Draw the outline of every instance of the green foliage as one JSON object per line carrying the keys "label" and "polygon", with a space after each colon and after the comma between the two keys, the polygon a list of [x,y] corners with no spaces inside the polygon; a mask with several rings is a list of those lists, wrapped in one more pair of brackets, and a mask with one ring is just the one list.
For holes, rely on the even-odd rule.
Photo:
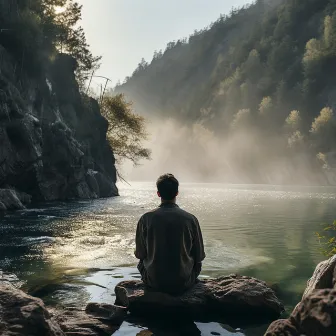
{"label": "green foliage", "polygon": [[297,130],[293,132],[288,139],[288,146],[291,148],[297,149],[302,148],[302,147],[304,144],[304,137],[302,133],[298,130]]}
{"label": "green foliage", "polygon": [[234,119],[231,125],[232,129],[236,129],[248,126],[250,122],[251,114],[249,109],[242,109],[241,111],[240,109],[234,117]]}
{"label": "green foliage", "polygon": [[287,118],[286,117],[285,124],[286,128],[292,131],[297,131],[300,129],[302,120],[301,119],[300,112],[296,110],[293,110]]}
{"label": "green foliage", "polygon": [[333,257],[336,253],[336,222],[335,220],[332,224],[324,228],[323,233],[321,233],[317,232],[316,235],[321,245],[321,250],[324,255],[328,257]]}
{"label": "green foliage", "polygon": [[[151,62],[146,63],[143,59],[134,74],[117,87],[117,92],[123,92],[129,95],[137,106],[144,107],[143,113],[153,110],[162,117],[172,117],[188,123],[200,122],[220,137],[232,136],[237,129],[252,131],[257,146],[260,150],[255,154],[255,162],[265,162],[265,147],[273,145],[273,150],[267,160],[277,159],[281,155],[287,160],[295,160],[296,155],[304,151],[312,166],[316,166],[316,154],[336,151],[336,131],[331,111],[336,105],[336,82],[333,74],[336,70],[336,0],[309,0],[305,1],[289,0],[273,1],[257,1],[252,4],[233,10],[228,16],[222,16],[208,27],[189,36],[188,40],[168,44],[166,50],[161,53],[156,53]],[[248,166],[247,162],[241,162],[241,166]],[[246,153],[241,152],[241,156],[247,158]]]}
{"label": "green foliage", "polygon": [[102,114],[107,120],[109,125],[108,127],[107,138],[119,163],[125,160],[130,160],[135,165],[137,165],[141,159],[150,159],[151,154],[150,150],[143,147],[142,142],[147,139],[148,135],[146,131],[145,123],[145,119],[141,116],[133,112],[132,106],[132,102],[127,102],[123,94],[112,95],[112,93],[109,93],[104,96],[100,104]]}
{"label": "green foliage", "polygon": [[75,0],[31,0],[29,1],[4,1],[0,2],[0,21],[2,24],[0,28],[4,29],[0,35],[0,45],[4,46],[16,59],[22,70],[37,74],[47,69],[49,63],[54,57],[56,53],[61,52],[70,54],[75,58],[78,64],[78,79],[83,80],[87,72],[91,71],[97,68],[101,57],[94,57],[90,51],[82,28],[78,24],[81,19],[81,13],[82,7]]}
{"label": "green foliage", "polygon": [[320,134],[326,131],[326,130],[333,122],[333,112],[331,108],[325,107],[327,108],[322,109],[319,116],[316,118],[315,119],[312,125],[310,132],[314,134]]}
{"label": "green foliage", "polygon": [[268,116],[272,113],[273,105],[272,98],[270,97],[264,97],[259,106],[259,114],[262,116]]}

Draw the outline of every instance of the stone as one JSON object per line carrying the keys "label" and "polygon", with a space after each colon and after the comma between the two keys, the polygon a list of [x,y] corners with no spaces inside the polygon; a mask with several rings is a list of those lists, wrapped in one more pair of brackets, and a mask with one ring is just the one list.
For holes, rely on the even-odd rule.
{"label": "stone", "polygon": [[312,277],[308,280],[306,289],[303,295],[303,299],[311,294],[312,294],[314,290],[318,289],[322,289],[333,288],[336,283],[336,255],[331,258],[318,264],[314,272]]}
{"label": "stone", "polygon": [[293,323],[293,321],[289,319],[283,319],[275,321],[269,326],[269,327],[267,331],[264,336],[300,336],[300,334]]}
{"label": "stone", "polygon": [[84,311],[88,314],[93,316],[97,318],[107,319],[116,324],[121,324],[124,320],[127,314],[127,308],[125,307],[107,304],[101,303],[89,303]]}
{"label": "stone", "polygon": [[179,297],[174,297],[167,294],[149,291],[145,289],[143,282],[139,281],[125,281],[118,284],[115,289],[116,297],[116,304],[127,307],[131,312],[138,315],[153,316],[153,314],[161,314],[165,312],[172,313],[178,315],[183,313],[183,316],[226,316],[239,317],[240,321],[245,320],[271,319],[278,318],[284,310],[283,306],[276,296],[273,290],[268,287],[265,282],[250,277],[235,275],[231,275],[215,279],[199,281],[194,287]]}
{"label": "stone", "polygon": [[336,255],[329,259],[318,264],[314,272],[312,277],[308,280],[306,289],[303,295],[301,302],[296,306],[289,319],[276,321],[271,324],[265,336],[277,335],[300,336],[313,336],[318,335],[323,336],[336,335],[336,290],[335,286],[336,280]]}
{"label": "stone", "polygon": [[0,282],[0,335],[5,336],[63,336],[65,335],[55,320],[51,316],[41,300],[30,296],[6,282]]}
{"label": "stone", "polygon": [[323,290],[316,290],[304,298],[296,307],[288,320],[279,320],[272,323],[264,336],[282,335],[291,336],[332,336],[336,335],[336,289],[325,289]]}
{"label": "stone", "polygon": [[90,336],[110,336],[119,328],[123,321],[123,319],[127,313],[126,309],[122,307],[118,307],[111,305],[103,304],[89,303],[85,310],[80,310],[76,308],[72,309],[67,309],[53,312],[55,318],[59,324],[65,335]]}
{"label": "stone", "polygon": [[32,198],[28,195],[24,193],[20,193],[14,190],[10,189],[0,189],[0,211],[13,210],[21,210],[25,208],[25,204],[29,204],[31,199]]}
{"label": "stone", "polygon": [[292,318],[298,327],[299,332],[308,336],[318,335],[325,336],[332,336],[336,335],[336,289],[325,289],[323,290],[316,290],[311,294],[305,297],[298,306],[297,306],[292,314]]}

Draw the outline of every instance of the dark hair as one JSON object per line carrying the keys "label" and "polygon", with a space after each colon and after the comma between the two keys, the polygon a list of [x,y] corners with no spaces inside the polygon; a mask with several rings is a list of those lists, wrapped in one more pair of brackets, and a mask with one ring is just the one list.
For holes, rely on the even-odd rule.
{"label": "dark hair", "polygon": [[178,192],[179,183],[178,181],[173,174],[167,174],[169,173],[162,175],[158,178],[156,185],[162,199],[168,201],[173,200],[176,196]]}

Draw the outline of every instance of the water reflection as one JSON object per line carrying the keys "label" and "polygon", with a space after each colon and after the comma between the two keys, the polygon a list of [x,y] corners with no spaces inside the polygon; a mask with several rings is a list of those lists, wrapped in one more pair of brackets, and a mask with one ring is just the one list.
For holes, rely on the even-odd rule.
{"label": "water reflection", "polygon": [[244,336],[244,333],[239,330],[235,330],[229,327],[219,323],[205,323],[189,321],[179,322],[169,321],[154,324],[130,322],[124,322],[118,331],[113,335],[120,336],[135,336],[133,335],[142,336],[186,336],[184,335],[193,336],[211,336],[215,335],[222,336],[227,336],[231,335],[238,336]]}

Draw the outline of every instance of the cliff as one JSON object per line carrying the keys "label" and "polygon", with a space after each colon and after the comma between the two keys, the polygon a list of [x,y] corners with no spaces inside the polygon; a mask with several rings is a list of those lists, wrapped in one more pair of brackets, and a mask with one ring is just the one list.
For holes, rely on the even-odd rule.
{"label": "cliff", "polygon": [[44,71],[33,75],[18,68],[18,63],[8,51],[0,43],[0,189],[6,189],[0,192],[0,209],[13,208],[21,208],[22,204],[31,201],[47,201],[107,197],[119,195],[116,186],[116,172],[114,155],[106,139],[108,124],[106,120],[101,116],[99,106],[97,101],[80,93],[79,87],[75,77],[77,63],[75,59],[65,54],[58,54]]}

